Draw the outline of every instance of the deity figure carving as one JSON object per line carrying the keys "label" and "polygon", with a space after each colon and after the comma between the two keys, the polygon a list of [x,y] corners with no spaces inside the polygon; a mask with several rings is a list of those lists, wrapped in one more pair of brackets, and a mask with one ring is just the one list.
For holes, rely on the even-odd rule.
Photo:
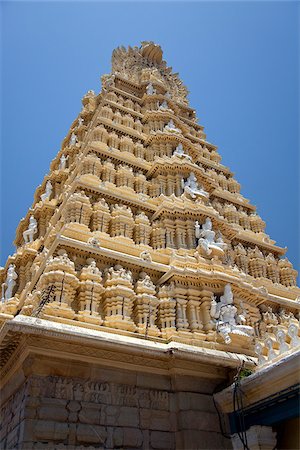
{"label": "deity figure carving", "polygon": [[75,133],[73,132],[71,135],[69,142],[69,145],[72,146],[76,145],[77,141],[77,137]]}
{"label": "deity figure carving", "polygon": [[66,164],[69,157],[68,155],[62,154],[61,158],[60,156],[59,170],[64,170],[66,168]]}
{"label": "deity figure carving", "polygon": [[150,252],[149,252],[145,250],[146,251],[141,252],[140,254],[140,258],[145,261],[150,262],[152,262],[152,258]]}
{"label": "deity figure carving", "polygon": [[[16,280],[18,276],[15,270],[15,266],[14,264],[10,264],[7,271],[7,275],[6,280],[2,285],[2,302],[9,299],[14,296],[13,295],[13,291],[16,285]],[[5,286],[6,287],[5,294],[4,292]]]}
{"label": "deity figure carving", "polygon": [[281,354],[289,350],[289,347],[287,343],[286,342],[286,333],[284,332],[285,331],[281,329],[279,330],[278,330],[276,335],[278,343],[279,343],[279,354]]}
{"label": "deity figure carving", "polygon": [[147,85],[146,90],[147,95],[152,95],[156,94],[156,91],[153,86],[151,82]]}
{"label": "deity figure carving", "polygon": [[156,336],[160,334],[159,330],[155,324],[157,315],[157,309],[159,301],[156,295],[156,291],[154,283],[151,280],[149,275],[144,272],[141,272],[135,286],[136,298],[135,296],[134,312],[135,320],[137,324],[137,331],[142,334]]}
{"label": "deity figure carving", "polygon": [[166,110],[170,109],[166,100],[164,100],[160,105],[158,101],[158,108],[161,110]]}
{"label": "deity figure carving", "polygon": [[52,184],[50,180],[48,180],[46,184],[45,191],[45,193],[41,195],[41,199],[43,203],[45,200],[49,200],[51,196],[52,192],[53,189]]}
{"label": "deity figure carving", "polygon": [[297,321],[294,316],[292,312],[285,312],[287,311],[283,308],[280,308],[278,315],[280,324],[288,328],[291,323],[293,322],[297,323]]}
{"label": "deity figure carving", "polygon": [[184,191],[184,194],[194,199],[198,197],[203,198],[208,198],[208,193],[200,186],[194,173],[192,171],[187,179],[187,180],[182,179],[181,183]]}
{"label": "deity figure carving", "polygon": [[265,356],[263,356],[263,345],[259,342],[258,341],[255,345],[255,352],[258,356],[258,364],[260,365],[264,364],[267,360]]}
{"label": "deity figure carving", "polygon": [[81,117],[79,117],[78,120],[78,125],[79,127],[83,125],[84,121],[85,120]]}
{"label": "deity figure carving", "polygon": [[289,325],[288,331],[287,335],[288,334],[290,338],[290,343],[291,347],[296,347],[300,345],[300,340],[298,336],[299,326],[297,326],[297,325],[293,323]]}
{"label": "deity figure carving", "polygon": [[[179,143],[175,150],[174,149],[173,156],[176,156],[180,158],[185,158],[190,160],[191,162],[192,160],[192,158],[188,154],[184,152],[184,149],[182,143]],[[196,179],[195,175],[194,176]],[[196,180],[197,182],[197,179]]]}
{"label": "deity figure carving", "polygon": [[171,118],[167,125],[164,126],[164,131],[170,132],[173,133],[181,133],[181,130],[175,127],[175,125],[172,119]]}
{"label": "deity figure carving", "polygon": [[33,239],[34,235],[37,231],[37,222],[33,215],[31,215],[29,220],[29,224],[28,229],[23,232],[23,236],[25,243],[25,244],[33,242]]}
{"label": "deity figure carving", "polygon": [[224,251],[227,245],[223,240],[221,236],[215,239],[216,233],[212,229],[212,223],[210,218],[207,218],[205,222],[200,229],[200,225],[198,221],[195,222],[195,236],[198,241],[197,243],[198,245],[197,250],[206,255],[214,257],[219,257],[224,255]]}
{"label": "deity figure carving", "polygon": [[211,308],[210,313],[211,317],[215,320],[216,324],[216,331],[221,335],[225,342],[227,344],[231,343],[231,339],[230,334],[235,334],[244,336],[248,338],[252,337],[254,333],[253,328],[244,324],[246,321],[244,314],[237,314],[237,307],[233,303],[233,295],[230,284],[226,284],[224,290],[224,294],[220,298],[220,302],[217,303],[215,297],[213,299],[211,303]]}

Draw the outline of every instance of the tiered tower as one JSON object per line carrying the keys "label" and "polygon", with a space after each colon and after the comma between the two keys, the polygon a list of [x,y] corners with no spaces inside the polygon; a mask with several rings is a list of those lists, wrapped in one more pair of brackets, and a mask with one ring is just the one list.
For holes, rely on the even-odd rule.
{"label": "tiered tower", "polygon": [[[17,228],[15,243],[17,250],[2,270],[1,336],[2,340],[2,380],[5,417],[2,440],[7,448],[42,448],[126,448],[196,448],[200,441],[206,442],[202,448],[226,448],[226,442],[221,436],[211,396],[217,385],[229,383],[233,373],[243,360],[249,369],[254,370],[257,352],[262,363],[272,360],[298,343],[293,338],[299,331],[298,311],[300,290],[296,286],[296,272],[280,247],[264,232],[265,224],[248,200],[240,194],[240,186],[229,169],[222,164],[216,146],[208,142],[204,132],[187,100],[187,89],[162,59],[162,48],[151,42],[143,42],[140,48],[117,48],[112,55],[112,74],[102,76],[102,91],[97,95],[91,90],[83,97],[83,109],[72,125],[41,186],[37,188],[32,206]],[[17,417],[13,411],[17,409],[26,413]]]}

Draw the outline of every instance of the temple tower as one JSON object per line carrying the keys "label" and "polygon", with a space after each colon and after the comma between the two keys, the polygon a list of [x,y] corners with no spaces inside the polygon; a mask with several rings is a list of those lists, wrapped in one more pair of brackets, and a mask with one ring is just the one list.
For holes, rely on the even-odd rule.
{"label": "temple tower", "polygon": [[207,141],[203,126],[198,123],[195,112],[188,104],[186,87],[162,58],[161,47],[151,42],[143,42],[141,47],[117,48],[112,54],[112,73],[102,77],[102,89],[99,95],[90,90],[82,99],[82,110],[74,121],[42,184],[36,190],[32,206],[17,228],[15,241],[16,251],[1,271],[2,297],[0,316],[1,327],[2,448],[26,449],[121,448],[154,449],[231,448],[231,442],[223,437],[212,395],[222,386],[227,387],[241,364],[250,371],[257,371],[257,364],[266,365],[299,346],[299,289],[296,285],[296,271],[284,256],[285,252],[264,232],[265,224],[254,207],[240,192],[240,186],[229,169],[223,165],[216,146]]}

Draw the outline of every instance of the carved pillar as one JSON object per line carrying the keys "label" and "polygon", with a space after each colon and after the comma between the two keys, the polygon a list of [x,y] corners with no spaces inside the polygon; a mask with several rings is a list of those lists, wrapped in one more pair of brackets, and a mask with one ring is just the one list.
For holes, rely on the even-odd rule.
{"label": "carved pillar", "polygon": [[138,333],[150,336],[159,336],[160,332],[155,324],[157,315],[157,310],[159,301],[155,294],[155,286],[148,275],[145,272],[140,273],[140,278],[137,282],[135,286],[135,292],[136,294],[135,299],[134,314],[135,322],[137,326],[137,331]]}
{"label": "carved pillar", "polygon": [[108,234],[110,218],[112,218],[111,217],[109,208],[103,197],[101,200],[93,205],[94,212],[93,213],[93,231],[100,231]]}
{"label": "carved pillar", "polygon": [[104,312],[105,316],[104,325],[112,328],[116,328],[131,331],[135,331],[136,327],[132,319],[132,313],[135,294],[133,289],[131,272],[124,269],[118,265],[108,270],[105,282],[104,305]]}
{"label": "carved pillar", "polygon": [[92,213],[92,208],[90,202],[89,197],[87,197],[83,191],[81,192],[77,192],[71,195],[68,200],[65,208],[63,213],[65,222],[68,223],[72,222],[73,223],[78,223],[89,227],[90,220]]}
{"label": "carved pillar", "polygon": [[171,297],[170,288],[169,286],[163,286],[159,289],[158,296],[160,301],[159,304],[159,314],[158,319],[161,329],[161,333],[163,338],[168,338],[175,334],[176,334],[176,301]]}
{"label": "carved pillar", "polygon": [[214,336],[213,330],[214,326],[212,321],[211,319],[210,312],[212,297],[212,292],[204,290],[200,292],[201,298],[201,310],[203,322],[203,327],[204,331],[208,334],[208,340],[212,340]]}
{"label": "carved pillar", "polygon": [[101,296],[104,290],[102,283],[102,278],[100,270],[96,266],[95,260],[91,260],[90,264],[86,267],[83,267],[80,274],[80,278],[79,299],[80,310],[78,313],[77,319],[81,321],[93,323],[100,325],[104,322],[101,317],[99,308],[100,304]]}
{"label": "carved pillar", "polygon": [[74,319],[75,313],[71,305],[75,298],[76,290],[79,284],[79,281],[76,274],[74,264],[68,257],[67,253],[65,251],[62,255],[51,258],[47,261],[46,267],[43,274],[40,279],[38,285],[38,289],[42,291],[50,286],[54,286],[53,291],[53,300],[46,304],[44,310],[47,315],[59,316]]}
{"label": "carved pillar", "polygon": [[148,245],[150,240],[151,229],[150,222],[148,218],[145,213],[142,212],[135,217],[134,239],[137,245],[138,244]]}
{"label": "carved pillar", "polygon": [[118,236],[122,236],[131,239],[133,234],[134,225],[134,221],[132,212],[130,208],[125,206],[126,205],[121,205],[115,204],[112,209],[111,218],[111,234],[113,237]]}

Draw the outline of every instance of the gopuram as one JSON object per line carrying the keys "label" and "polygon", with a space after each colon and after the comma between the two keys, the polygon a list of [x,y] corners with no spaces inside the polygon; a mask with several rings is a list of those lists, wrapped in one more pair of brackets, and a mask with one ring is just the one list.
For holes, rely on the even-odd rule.
{"label": "gopuram", "polygon": [[0,341],[1,345],[1,449],[63,450],[82,449],[258,449],[295,448],[298,379],[300,290],[296,285],[296,271],[284,256],[286,249],[280,247],[264,232],[265,224],[253,205],[240,193],[240,186],[229,169],[223,165],[216,146],[207,141],[205,133],[187,99],[188,92],[179,77],[163,60],[161,46],[144,41],[140,47],[118,48],[112,54],[112,73],[102,77],[102,90],[98,95],[89,90],[82,100],[82,107],[41,185],[37,188],[32,205],[16,230],[15,252],[1,269]]}

